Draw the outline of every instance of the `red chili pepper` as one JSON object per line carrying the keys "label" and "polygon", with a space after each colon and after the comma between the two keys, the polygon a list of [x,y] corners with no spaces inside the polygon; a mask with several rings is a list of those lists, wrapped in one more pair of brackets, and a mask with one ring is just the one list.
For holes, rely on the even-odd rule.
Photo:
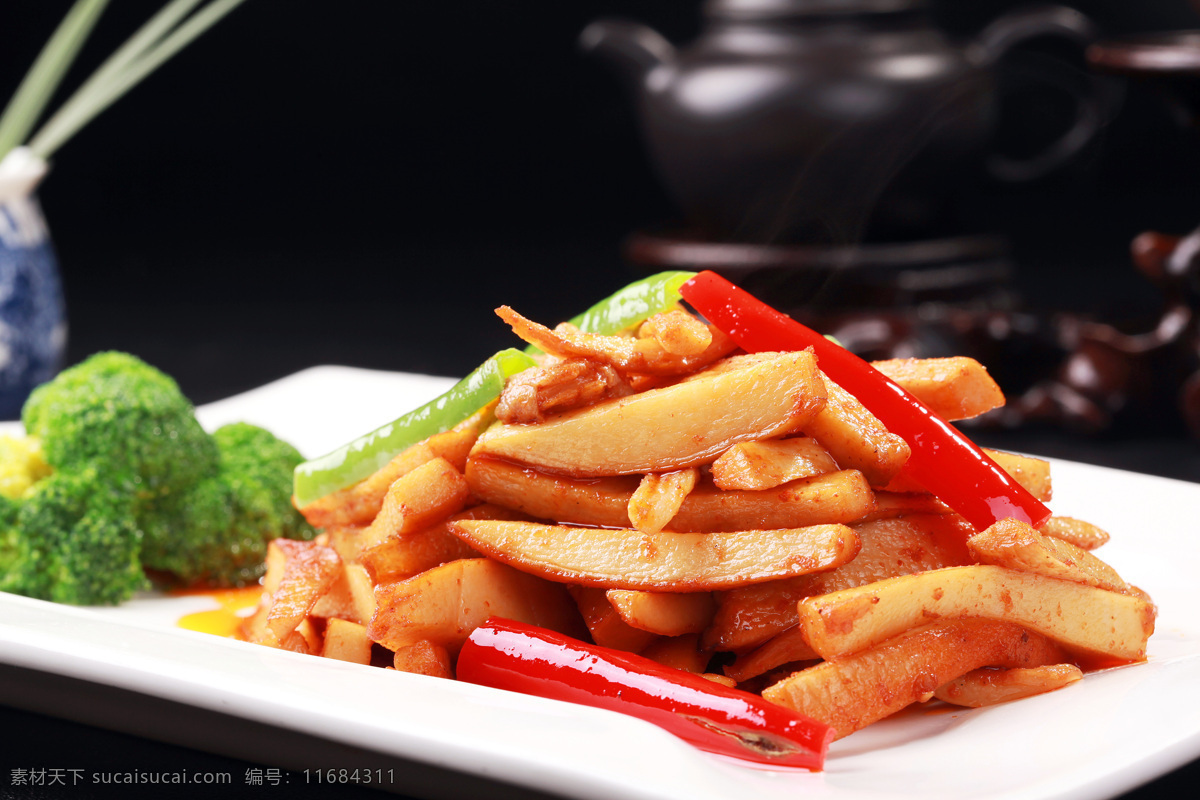
{"label": "red chili pepper", "polygon": [[715,683],[699,675],[664,666],[637,655],[588,644],[542,628],[493,617],[471,634],[458,656],[457,679],[471,683],[622,712],[656,724],[705,751],[770,765],[820,770],[835,731],[827,725],[761,699],[760,697]]}
{"label": "red chili pepper", "polygon": [[907,440],[912,453],[905,467],[910,476],[967,520],[979,531],[1002,519],[1013,518],[1038,526],[1050,516],[1050,511],[963,434],[926,407],[923,403],[856,355],[764,303],[711,271],[704,271],[683,284],[679,293],[697,310],[749,352],[813,349],[822,372],[858,398],[889,430]]}

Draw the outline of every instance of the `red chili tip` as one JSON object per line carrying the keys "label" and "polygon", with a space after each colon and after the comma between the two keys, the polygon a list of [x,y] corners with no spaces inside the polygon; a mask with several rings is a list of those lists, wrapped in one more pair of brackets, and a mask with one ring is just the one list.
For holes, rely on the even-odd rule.
{"label": "red chili tip", "polygon": [[698,675],[664,666],[641,656],[585,643],[560,634],[523,623],[493,618],[472,633],[459,656],[456,676],[463,681],[554,699],[618,711],[651,722],[705,751],[768,766],[820,770],[835,733],[830,726],[767,701],[758,696],[718,684]]}

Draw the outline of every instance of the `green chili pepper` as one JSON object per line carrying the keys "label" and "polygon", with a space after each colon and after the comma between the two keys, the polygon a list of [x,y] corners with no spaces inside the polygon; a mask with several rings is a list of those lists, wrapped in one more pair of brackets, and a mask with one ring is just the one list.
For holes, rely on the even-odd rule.
{"label": "green chili pepper", "polygon": [[[568,321],[586,333],[616,334],[631,328],[656,314],[664,311],[680,301],[679,287],[697,273],[682,271],[668,271],[655,274],[630,284]],[[540,349],[531,345],[525,349],[530,354],[541,353]]]}
{"label": "green chili pepper", "polygon": [[388,463],[394,456],[410,446],[449,429],[471,416],[499,396],[508,377],[537,365],[529,355],[510,348],[496,354],[441,396],[392,422],[323,456],[300,464],[294,472],[294,494],[297,505],[302,507],[320,498],[361,481]]}
{"label": "green chili pepper", "polygon": [[656,274],[630,284],[569,321],[583,331],[602,334],[615,334],[632,327],[656,314],[666,310],[681,300],[679,288],[697,273],[681,271],[669,271]]}
{"label": "green chili pepper", "polygon": [[[394,456],[410,446],[451,428],[471,416],[499,396],[508,378],[537,364],[530,356],[541,351],[531,347],[524,352],[508,349],[496,354],[439,398],[362,437],[324,456],[303,463],[296,468],[294,475],[294,501],[302,507],[320,498],[361,481],[388,463]],[[696,273],[676,271],[659,273],[630,284],[571,320],[572,324],[587,332],[606,334],[619,333],[672,306],[680,300],[679,287]]]}

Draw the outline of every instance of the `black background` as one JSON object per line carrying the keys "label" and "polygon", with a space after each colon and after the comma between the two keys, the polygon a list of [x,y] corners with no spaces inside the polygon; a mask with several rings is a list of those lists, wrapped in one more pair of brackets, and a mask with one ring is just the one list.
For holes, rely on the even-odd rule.
{"label": "black background", "polygon": [[[635,274],[621,257],[621,242],[634,230],[671,220],[675,213],[643,156],[631,107],[611,73],[579,55],[575,39],[590,19],[620,15],[647,22],[675,42],[686,42],[699,30],[698,2],[468,0],[456,3],[416,3],[397,0],[250,0],[214,30],[98,119],[58,152],[40,194],[58,249],[71,317],[70,362],[107,347],[130,350],[173,374],[197,403],[216,399],[311,365],[329,362],[459,376],[512,338],[489,310],[503,302],[545,322],[566,318]],[[1128,242],[1147,228],[1181,234],[1200,224],[1200,140],[1178,126],[1149,86],[1127,85],[1121,109],[1079,161],[1049,178],[1017,187],[980,183],[963,213],[975,226],[1010,238],[1025,298],[1032,305],[1129,319],[1154,310],[1157,297],[1129,265]],[[9,710],[2,720],[28,733],[2,762],[29,761],[67,738],[112,770],[146,763],[208,765],[206,756]],[[68,1],[6,2],[0,21],[0,96],[8,96],[68,5]],[[1074,4],[1110,35],[1200,26],[1200,15],[1183,0],[1081,0]],[[995,146],[1018,153],[1055,135],[1060,104],[1054,95],[1024,89],[1009,97]],[[65,89],[73,86],[160,4],[152,0],[118,0],[107,11]],[[933,0],[931,11],[944,30],[963,41],[1017,3],[1001,0]],[[1136,442],[1103,446],[1121,465],[1196,478],[1200,459],[1171,448],[1172,463]],[[1010,86],[1023,86],[1042,70],[1083,70],[1080,53],[1044,45],[1009,59]],[[1146,792],[1180,795],[1195,767]],[[1043,441],[1043,451],[1079,455],[1080,442]]]}
{"label": "black background", "polygon": [[[359,0],[331,3],[251,0],[60,149],[40,193],[59,251],[72,319],[71,361],[103,347],[126,347],[174,373],[200,403],[313,363],[328,361],[460,375],[509,338],[489,310],[503,301],[546,320],[564,318],[631,276],[619,247],[632,230],[670,220],[675,213],[644,158],[632,109],[613,74],[578,54],[576,39],[587,22],[600,16],[626,16],[647,22],[675,42],[686,43],[699,29],[698,3],[479,1],[423,4]],[[1185,233],[1200,219],[1200,142],[1177,126],[1150,87],[1134,85],[1097,141],[1067,170],[1025,186],[980,183],[963,211],[974,227],[1003,234],[1012,241],[1022,285],[1029,303],[1123,317],[1154,310],[1157,297],[1128,263],[1128,242],[1143,229]],[[1033,45],[1007,61],[1006,100],[996,148],[1018,153],[1054,136],[1065,104],[1053,93],[1028,90],[1030,74],[1083,70],[1081,55],[1068,49]],[[1110,35],[1195,26],[1200,18],[1183,0],[1093,0],[1074,4]],[[0,50],[0,91],[13,87],[69,3],[10,4]],[[154,0],[125,0],[110,6],[63,89],[65,93],[155,9]],[[965,41],[1014,2],[936,0],[930,10],[949,35]]]}

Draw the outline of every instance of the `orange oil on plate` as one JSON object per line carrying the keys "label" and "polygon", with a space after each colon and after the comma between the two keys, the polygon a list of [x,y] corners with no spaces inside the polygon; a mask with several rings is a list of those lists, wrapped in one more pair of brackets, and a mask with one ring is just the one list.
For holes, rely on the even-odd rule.
{"label": "orange oil on plate", "polygon": [[258,603],[263,591],[261,586],[256,585],[243,588],[195,591],[189,590],[173,593],[177,596],[205,595],[212,598],[220,606],[216,609],[184,615],[176,624],[182,628],[225,637],[232,637],[236,635],[241,624],[247,615]]}

